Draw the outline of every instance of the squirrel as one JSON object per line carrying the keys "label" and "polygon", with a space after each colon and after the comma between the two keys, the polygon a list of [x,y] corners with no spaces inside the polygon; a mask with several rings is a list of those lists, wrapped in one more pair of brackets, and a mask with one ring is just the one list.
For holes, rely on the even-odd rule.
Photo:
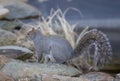
{"label": "squirrel", "polygon": [[[84,55],[86,56],[89,55],[91,47],[92,49],[94,45],[94,55],[92,55],[92,58],[94,62],[93,65],[94,69],[98,67],[96,66],[101,66],[108,62],[110,60],[112,53],[112,51],[110,43],[106,35],[102,32],[96,29],[93,29],[88,31],[83,34],[76,47],[73,49],[69,42],[65,39],[61,37],[54,35],[46,36],[42,34],[39,30],[32,28],[32,29],[29,33],[28,31],[27,38],[28,38],[33,41],[38,57],[38,61],[39,63],[44,55],[45,63],[49,62],[64,63],[70,60],[72,63],[72,59],[74,59],[79,56],[85,53],[81,53],[84,51],[88,51],[89,53]],[[87,48],[88,50],[84,49]]]}
{"label": "squirrel", "polygon": [[33,41],[35,49],[37,53],[38,58],[38,62],[39,62],[43,59],[41,58],[44,57],[45,63],[52,62],[63,63],[72,57],[72,54],[71,54],[73,50],[69,42],[63,38],[55,35],[46,36],[42,34],[39,30],[32,28],[32,30],[27,33],[27,38]]}

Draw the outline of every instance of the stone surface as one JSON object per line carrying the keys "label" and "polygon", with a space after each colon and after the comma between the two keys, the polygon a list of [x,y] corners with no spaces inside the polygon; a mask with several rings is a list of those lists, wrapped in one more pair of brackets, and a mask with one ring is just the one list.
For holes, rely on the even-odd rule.
{"label": "stone surface", "polygon": [[115,80],[113,81],[120,81],[120,73],[118,73],[117,75],[116,73]]}
{"label": "stone surface", "polygon": [[9,21],[1,20],[0,23],[0,28],[5,30],[12,31],[16,26],[21,25],[23,24],[18,21]]}
{"label": "stone surface", "polygon": [[13,78],[10,77],[5,75],[1,72],[0,73],[0,81],[14,81]]}
{"label": "stone surface", "polygon": [[30,25],[26,26],[23,24],[24,25],[17,26],[11,31],[15,32],[13,33],[16,34],[17,38],[17,40],[16,44],[20,46],[28,48],[32,50],[34,50],[34,46],[33,42],[26,38],[27,33],[28,33],[31,28],[28,26]]}
{"label": "stone surface", "polygon": [[116,80],[111,76],[105,73],[103,73],[95,72],[97,73],[93,72],[95,73],[90,73],[82,75],[79,77],[74,77],[66,76],[51,74],[43,74],[41,75],[35,77],[37,78],[30,77],[32,78],[29,77],[21,78],[17,79],[21,81],[27,81],[25,80],[30,81],[118,81],[120,80]]}
{"label": "stone surface", "polygon": [[16,40],[17,39],[15,34],[11,33],[11,32],[0,29],[0,45],[11,45],[15,44]]}
{"label": "stone surface", "polygon": [[8,9],[10,11],[8,15],[4,18],[9,19],[11,20],[12,19],[22,19],[32,17],[38,17],[40,13],[37,9],[25,3],[19,2],[11,2],[13,3],[4,4],[4,7]]}
{"label": "stone surface", "polygon": [[19,2],[17,3],[22,2],[27,2],[29,0],[0,0],[0,4],[3,5],[12,4],[10,3]]}
{"label": "stone surface", "polygon": [[0,69],[7,63],[11,60],[10,59],[3,55],[0,55]]}
{"label": "stone surface", "polygon": [[25,60],[30,58],[31,56],[32,58],[33,52],[26,48],[17,46],[0,46],[0,55],[4,55],[10,58],[16,58],[21,60]]}
{"label": "stone surface", "polygon": [[5,17],[6,17],[9,12],[9,10],[5,8],[0,8],[0,19],[4,18]]}
{"label": "stone surface", "polygon": [[89,72],[91,73],[84,74],[79,77],[75,77],[63,76],[59,75],[47,74],[42,76],[42,81],[112,81],[115,79],[113,77],[108,74],[99,72]]}
{"label": "stone surface", "polygon": [[49,74],[53,73],[51,74],[56,74],[68,76],[74,76],[80,74],[81,72],[74,68],[73,67],[60,64],[46,64],[32,63],[26,63],[19,61],[15,61],[17,60],[13,61],[12,61],[8,63],[5,65],[4,66],[1,70],[1,72],[3,72],[5,74],[9,76],[11,76],[16,79],[20,77],[31,77],[44,74]]}
{"label": "stone surface", "polygon": [[89,81],[113,81],[114,77],[113,77],[110,75],[106,73],[98,72],[89,72],[89,73],[81,75],[80,77],[81,77]]}
{"label": "stone surface", "polygon": [[119,72],[116,76],[116,77],[120,78],[120,74]]}

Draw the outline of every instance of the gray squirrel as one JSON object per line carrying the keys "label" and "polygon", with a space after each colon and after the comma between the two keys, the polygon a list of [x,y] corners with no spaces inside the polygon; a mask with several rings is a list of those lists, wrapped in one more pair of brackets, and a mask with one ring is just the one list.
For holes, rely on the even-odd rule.
{"label": "gray squirrel", "polygon": [[[40,62],[44,55],[45,63],[51,62],[62,63],[63,63],[69,60],[77,57],[81,55],[82,55],[82,50],[83,52],[85,48],[91,48],[89,47],[94,46],[95,48],[95,54],[93,55],[94,65],[95,68],[100,65],[100,66],[108,62],[111,57],[112,53],[112,51],[110,43],[106,35],[100,31],[96,30],[98,29],[93,29],[88,31],[83,34],[76,47],[74,48],[76,49],[73,49],[69,42],[65,39],[59,36],[54,35],[46,36],[42,34],[39,30],[33,28],[32,30],[28,32],[27,37],[28,38],[33,41],[38,58],[38,62]],[[87,51],[89,51],[88,49]]]}
{"label": "gray squirrel", "polygon": [[39,31],[41,30],[37,30],[33,28],[32,29],[27,35],[27,39],[28,38],[33,41],[35,49],[37,53],[38,59],[38,61],[39,63],[44,55],[45,63],[50,62],[64,63],[64,62],[72,57],[72,54],[71,54],[73,50],[69,42],[63,38],[58,36],[53,35],[49,36],[45,36]]}

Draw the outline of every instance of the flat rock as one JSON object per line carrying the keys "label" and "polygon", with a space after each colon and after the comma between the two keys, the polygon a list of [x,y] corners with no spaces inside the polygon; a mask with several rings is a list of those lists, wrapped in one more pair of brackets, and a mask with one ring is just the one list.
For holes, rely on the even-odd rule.
{"label": "flat rock", "polygon": [[4,75],[1,71],[0,73],[0,81],[14,81],[13,78],[9,77],[10,76]]}
{"label": "flat rock", "polygon": [[0,0],[0,4],[3,5],[12,4],[10,3],[19,2],[27,2],[29,0],[9,0],[11,1],[7,0]]}
{"label": "flat rock", "polygon": [[2,72],[6,75],[11,76],[15,79],[17,79],[21,77],[33,77],[38,75],[47,74],[52,74],[50,73],[55,74],[69,76],[74,76],[80,74],[81,72],[74,68],[70,66],[68,66],[61,64],[46,64],[32,63],[26,63],[19,61],[15,61],[17,60],[6,63],[2,69],[1,68],[1,72]]}
{"label": "flat rock", "polygon": [[11,45],[15,44],[17,37],[16,39],[16,35],[8,31],[0,29],[0,43],[1,47],[3,45]]}
{"label": "flat rock", "polygon": [[100,72],[90,72],[86,74],[79,76],[84,79],[86,80],[84,81],[113,81],[114,77],[113,77],[110,75],[106,73]]}
{"label": "flat rock", "polygon": [[40,12],[35,8],[25,3],[19,2],[12,2],[14,3],[6,4],[3,6],[8,9],[10,12],[9,13],[5,18],[10,20],[15,19],[22,19],[32,17],[38,17],[40,14]]}
{"label": "flat rock", "polygon": [[65,76],[57,75],[47,74],[42,76],[42,81],[112,81],[115,79],[113,77],[108,74],[100,72],[89,72],[91,73],[84,74],[79,77],[73,77]]}
{"label": "flat rock", "polygon": [[16,58],[21,60],[25,60],[28,59],[33,56],[33,52],[26,48],[17,46],[0,46],[0,55],[4,55],[10,58]]}
{"label": "flat rock", "polygon": [[0,55],[0,69],[7,63],[11,60],[10,59],[3,55]]}

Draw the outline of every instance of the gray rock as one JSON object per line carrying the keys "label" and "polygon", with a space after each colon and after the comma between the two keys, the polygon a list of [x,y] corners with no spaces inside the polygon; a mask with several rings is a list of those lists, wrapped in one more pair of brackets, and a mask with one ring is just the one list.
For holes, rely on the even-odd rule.
{"label": "gray rock", "polygon": [[100,72],[89,72],[89,73],[81,75],[80,77],[84,79],[84,81],[114,81],[112,80],[115,78],[110,75],[106,73]]}
{"label": "gray rock", "polygon": [[5,5],[17,2],[19,3],[20,2],[27,2],[29,0],[9,0],[11,1],[7,0],[0,0],[0,4],[3,5]]}
{"label": "gray rock", "polygon": [[11,45],[15,44],[16,40],[17,39],[15,34],[11,33],[11,32],[0,29],[0,43],[1,47],[3,45]]}
{"label": "gray rock", "polygon": [[115,77],[114,81],[120,81],[120,73],[119,73],[115,75]]}
{"label": "gray rock", "polygon": [[33,52],[26,48],[17,46],[0,46],[0,55],[4,55],[11,58],[16,58],[21,60],[25,60],[30,58],[33,54]]}
{"label": "gray rock", "polygon": [[1,69],[1,73],[2,71],[3,73],[16,79],[20,78],[21,77],[31,77],[40,75],[45,74],[56,74],[68,76],[74,76],[80,73],[81,73],[81,72],[74,68],[70,66],[68,66],[61,64],[46,64],[32,63],[24,63],[20,61],[15,61],[17,60],[9,62],[8,63],[4,65],[5,66]]}
{"label": "gray rock", "polygon": [[115,76],[118,78],[120,78],[120,73],[119,73]]}
{"label": "gray rock", "polygon": [[84,74],[79,77],[73,77],[65,76],[57,75],[47,74],[42,76],[42,81],[114,81],[114,78],[108,74],[100,72],[89,72],[91,73]]}
{"label": "gray rock", "polygon": [[14,81],[11,77],[4,75],[1,71],[0,73],[0,81]]}
{"label": "gray rock", "polygon": [[9,10],[5,8],[0,8],[0,19],[5,18],[3,17],[7,17],[6,16],[9,12]]}
{"label": "gray rock", "polygon": [[1,28],[5,30],[11,31],[17,26],[18,26],[23,24],[18,21],[0,21],[0,28]]}
{"label": "gray rock", "polygon": [[6,17],[6,19],[11,19],[9,20],[14,19],[22,19],[32,17],[38,17],[40,14],[40,12],[35,8],[25,3],[19,2],[13,2],[15,3],[8,4],[3,7],[7,8],[10,12]]}

